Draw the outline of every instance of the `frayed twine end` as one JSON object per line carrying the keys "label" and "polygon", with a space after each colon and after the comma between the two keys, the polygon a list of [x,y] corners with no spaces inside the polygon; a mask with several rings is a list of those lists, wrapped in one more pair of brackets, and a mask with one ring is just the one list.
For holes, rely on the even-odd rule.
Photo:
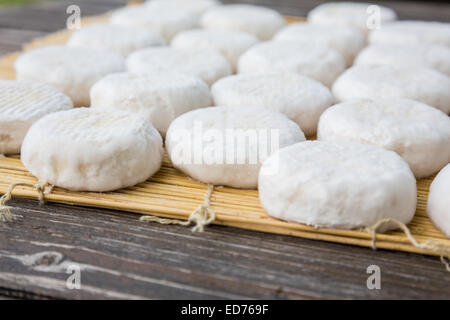
{"label": "frayed twine end", "polygon": [[439,254],[441,262],[444,264],[447,271],[450,272],[450,263],[446,260],[450,260],[450,246],[446,245],[441,242],[434,240],[428,240],[423,242],[419,242],[415,239],[411,233],[410,229],[403,223],[395,219],[391,218],[387,218],[379,221],[372,226],[365,229],[371,236],[372,240],[371,247],[375,250],[377,249],[376,244],[376,233],[377,229],[386,224],[393,224],[400,228],[403,231],[410,242],[414,247],[424,250],[428,250]]}
{"label": "frayed twine end", "polygon": [[[0,221],[5,222],[11,222],[17,219],[17,215],[13,214],[11,211],[12,207],[6,206],[6,202],[12,198],[12,194],[15,188],[21,186],[26,186],[34,188],[37,190],[38,194],[39,204],[45,204],[45,194],[50,194],[53,190],[53,185],[51,185],[46,182],[39,182],[36,184],[26,183],[20,182],[18,183],[12,183],[9,187],[7,191],[0,199]],[[48,190],[45,189],[48,188]]]}
{"label": "frayed twine end", "polygon": [[10,211],[11,207],[4,205],[0,205],[0,221],[3,222],[12,222],[17,219],[17,216]]}
{"label": "frayed twine end", "polygon": [[175,219],[163,218],[157,216],[153,216],[147,215],[140,217],[140,222],[156,222],[162,224],[174,224],[178,225],[187,226],[191,224],[195,224],[192,228],[192,232],[203,232],[205,227],[210,224],[215,220],[216,216],[215,212],[210,206],[211,196],[214,189],[214,185],[209,184],[205,197],[204,203],[198,206],[191,214],[188,220],[184,221]]}

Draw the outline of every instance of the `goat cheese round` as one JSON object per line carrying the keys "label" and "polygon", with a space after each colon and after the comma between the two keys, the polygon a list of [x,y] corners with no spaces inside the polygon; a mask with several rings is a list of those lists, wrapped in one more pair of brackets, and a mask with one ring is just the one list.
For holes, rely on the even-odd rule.
{"label": "goat cheese round", "polygon": [[295,23],[287,26],[282,29],[275,35],[274,40],[281,41],[299,41],[305,43],[309,43],[326,46],[339,52],[345,59],[347,66],[351,65],[355,57],[358,53],[365,45],[365,37],[357,28],[344,25],[322,25],[307,23]]}
{"label": "goat cheese round", "polygon": [[52,87],[43,83],[27,81],[4,80],[0,80],[0,154],[12,154],[19,153],[23,139],[30,126],[36,121],[46,115],[54,112],[71,109],[73,105],[70,98]]}
{"label": "goat cheese round", "polygon": [[315,134],[320,116],[324,110],[333,104],[334,99],[329,89],[320,83],[307,77],[293,73],[266,73],[258,74],[242,74],[224,78],[216,82],[211,89],[212,94],[215,105],[228,106],[258,106],[268,108],[282,113],[298,124],[307,137]]}
{"label": "goat cheese round", "polygon": [[450,189],[450,164],[447,164],[439,173],[435,178],[431,184],[428,198],[427,207],[427,212],[429,217],[433,223],[438,229],[442,231],[447,238],[450,238],[450,199],[449,195]]}
{"label": "goat cheese round", "polygon": [[330,141],[352,141],[371,144],[396,152],[410,165],[411,169],[417,178],[427,177],[435,173],[448,163],[450,156],[450,118],[444,113],[437,109],[416,101],[411,100],[395,99],[379,99],[375,100],[365,99],[348,101],[331,107],[324,112],[320,119],[318,130],[318,139]]}
{"label": "goat cheese round", "polygon": [[159,6],[163,7],[164,6],[169,10],[178,10],[187,11],[193,14],[197,17],[200,18],[203,13],[215,6],[220,5],[220,2],[217,0],[147,0],[145,4],[152,6]]}
{"label": "goat cheese round", "polygon": [[109,24],[93,24],[82,27],[80,30],[74,32],[66,44],[70,47],[83,47],[104,50],[119,54],[124,57],[125,57],[134,51],[148,47],[165,45],[165,40],[158,34],[150,30],[146,30],[142,28],[122,26]]}
{"label": "goat cheese round", "polygon": [[203,80],[209,85],[211,85],[220,78],[227,76],[231,74],[231,67],[227,60],[220,54],[212,50],[204,49],[196,49],[192,50],[184,49],[179,49],[168,47],[156,47],[141,50],[133,53],[127,58],[126,63],[128,71],[139,73],[148,73],[152,74],[157,72],[174,71],[198,77]]}
{"label": "goat cheese round", "polygon": [[110,23],[120,25],[138,27],[152,30],[163,36],[168,43],[177,33],[185,30],[192,29],[198,26],[198,19],[195,14],[185,10],[168,10],[167,6],[151,5],[144,5],[129,6],[119,9],[113,12],[110,19]]}
{"label": "goat cheese round", "polygon": [[251,34],[243,32],[237,31],[206,29],[193,29],[195,30],[190,30],[179,33],[172,41],[171,45],[175,48],[186,49],[195,49],[197,48],[215,50],[224,56],[230,64],[233,72],[236,72],[238,60],[241,55],[252,46],[259,42],[258,38]]}
{"label": "goat cheese round", "polygon": [[202,80],[196,77],[174,72],[157,72],[150,74],[136,74],[127,72],[125,73],[118,73],[109,75],[97,82],[91,89],[91,95],[92,107],[103,107],[101,106],[113,107],[133,112],[139,113],[146,117],[163,136],[164,136],[171,122],[180,115],[188,111],[198,108],[207,107],[211,105],[211,97],[208,85]]}
{"label": "goat cheese round", "polygon": [[[260,170],[258,187],[261,204],[268,214],[279,219],[306,224],[311,226],[341,229],[352,229],[370,226],[385,218],[394,218],[406,224],[412,220],[416,207],[416,181],[407,163],[394,152],[366,144],[351,142],[306,141],[281,149],[266,160]],[[389,225],[383,231],[393,227]]]}
{"label": "goat cheese round", "polygon": [[377,28],[384,28],[387,23],[396,20],[397,16],[394,10],[386,7],[369,3],[343,2],[327,2],[316,7],[308,13],[307,18],[308,22],[316,24],[335,25],[344,25],[356,27],[367,36],[370,30]]}
{"label": "goat cheese round", "polygon": [[245,4],[231,4],[229,5],[217,6],[205,12],[201,19],[201,25],[206,28],[247,32],[253,34],[261,40],[270,40],[278,30],[282,28],[286,23],[284,17],[276,11],[265,7]]}
{"label": "goat cheese round", "polygon": [[372,31],[369,36],[369,42],[373,44],[382,44],[397,45],[404,44],[429,45],[433,44],[446,46],[450,46],[450,23],[423,21],[412,21],[404,20],[402,21],[398,21],[383,25],[383,27]]}
{"label": "goat cheese round", "polygon": [[325,46],[307,43],[276,41],[268,41],[257,44],[244,53],[239,59],[238,68],[238,73],[254,73],[277,72],[295,72],[312,78],[323,83],[326,86],[330,87],[338,76],[345,70],[346,64],[344,59],[338,52]]}
{"label": "goat cheese round", "polygon": [[396,45],[374,44],[362,50],[355,60],[355,64],[372,65],[418,65],[434,69],[450,76],[450,47],[448,47],[437,45],[424,45],[420,44],[406,45]]}
{"label": "goat cheese round", "polygon": [[193,178],[203,182],[239,188],[247,188],[256,189],[260,165],[268,156],[280,148],[305,140],[305,137],[299,126],[282,114],[265,108],[241,106],[221,106],[195,110],[184,114],[174,120],[168,130],[165,141],[168,154],[174,166]]}
{"label": "goat cheese round", "polygon": [[78,108],[72,110],[53,113],[41,119],[31,126],[23,142],[21,153],[21,159],[26,168],[41,181],[45,181],[59,187],[75,191],[83,191],[104,192],[132,186],[146,180],[156,172],[161,166],[163,155],[162,138],[148,120],[135,114],[111,108]]}
{"label": "goat cheese round", "polygon": [[41,82],[49,84],[70,97],[76,107],[90,105],[89,92],[90,88],[97,80],[110,73],[123,71],[124,67],[124,62],[121,56],[107,51],[84,48],[71,48],[64,46],[55,46],[43,47],[24,53],[16,60],[15,64],[16,76],[18,80],[28,80]]}
{"label": "goat cheese round", "polygon": [[332,91],[337,101],[344,101],[365,98],[371,99],[388,98],[404,98],[419,101],[439,109],[448,114],[450,111],[450,77],[437,71],[424,67],[413,65],[357,65],[345,71],[335,82],[333,86]]}

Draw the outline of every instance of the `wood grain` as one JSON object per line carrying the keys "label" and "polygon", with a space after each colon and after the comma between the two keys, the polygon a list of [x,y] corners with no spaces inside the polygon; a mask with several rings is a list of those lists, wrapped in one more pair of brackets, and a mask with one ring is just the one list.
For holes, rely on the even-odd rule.
{"label": "wood grain", "polygon": [[[138,223],[135,215],[117,211],[75,207],[70,205],[52,204],[40,207],[33,200],[15,200],[10,203],[23,218],[15,225],[0,225],[0,297],[12,299],[29,298],[38,299],[61,298],[212,298],[327,298],[450,299],[448,284],[450,279],[437,258],[420,255],[363,248],[211,225],[203,235],[192,234],[188,228]],[[50,3],[0,11],[0,49],[2,53],[16,51],[32,38],[65,27],[64,12],[69,1],[55,1]],[[450,8],[446,3],[391,1],[384,1],[391,7],[395,8],[402,18],[450,21]],[[267,5],[280,10],[283,14],[303,16],[321,1],[309,0],[253,0],[234,1]],[[82,290],[69,290],[64,287],[67,276],[62,267],[73,261],[88,266],[82,273]],[[85,0],[78,1],[85,15],[99,14],[121,5],[126,1]],[[366,267],[372,264],[380,265],[382,274],[382,290],[366,289]],[[49,264],[57,253],[64,257],[57,265],[43,270],[37,266],[23,265],[24,256],[32,256],[44,252],[45,263]]]}
{"label": "wood grain", "polygon": [[[283,298],[450,298],[448,287],[450,274],[443,271],[441,263],[437,259],[409,254],[378,251],[329,243],[261,233],[211,225],[204,234],[194,234],[184,227],[139,223],[133,214],[89,208],[80,208],[53,203],[40,208],[34,200],[19,200],[12,203],[23,218],[15,225],[2,225],[0,236],[0,287],[18,291],[23,290],[45,297],[76,298],[252,298],[264,299]],[[61,268],[38,269],[41,264],[26,267],[21,260],[24,255],[55,251],[65,257],[58,264]],[[82,265],[82,290],[66,290],[63,283],[67,277],[64,266],[75,262]],[[366,268],[373,264],[379,265],[382,273],[382,290],[368,290],[366,286]]]}

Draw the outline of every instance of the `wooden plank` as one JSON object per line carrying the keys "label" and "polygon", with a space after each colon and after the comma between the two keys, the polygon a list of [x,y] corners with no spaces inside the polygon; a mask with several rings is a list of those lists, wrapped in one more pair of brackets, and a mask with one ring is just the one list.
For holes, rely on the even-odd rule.
{"label": "wooden plank", "polygon": [[[36,201],[20,200],[11,203],[22,217],[18,223],[2,225],[0,229],[0,286],[17,292],[21,290],[39,297],[80,298],[250,298],[266,299],[289,298],[296,299],[313,298],[450,298],[448,287],[450,274],[445,272],[437,259],[412,254],[370,250],[361,248],[215,226],[210,227],[204,234],[194,234],[188,228],[153,224],[141,224],[133,214],[88,208],[81,209],[67,205],[51,204],[39,208]],[[76,263],[82,266],[81,279],[81,290],[69,290],[65,288],[67,266]],[[366,283],[367,278],[366,267],[374,264],[380,266],[382,277],[382,290],[367,290]],[[34,255],[44,252],[54,252],[63,256],[62,260],[52,265],[51,255],[43,262],[30,265],[26,255]]]}
{"label": "wooden plank", "polygon": [[[134,215],[116,211],[82,208],[55,204],[39,207],[36,201],[16,200],[10,203],[23,218],[15,225],[0,225],[0,298],[104,298],[113,296],[165,298],[201,298],[214,297],[229,298],[239,296],[254,298],[406,298],[450,299],[448,284],[450,279],[438,259],[414,254],[378,251],[362,248],[215,226],[210,227],[203,235],[192,234],[188,228],[139,223]],[[63,13],[68,1],[58,8],[41,7],[42,4],[21,10],[11,9],[0,11],[0,24],[3,28],[34,32],[48,32],[60,29],[64,24]],[[63,254],[63,259],[59,266],[71,261],[92,266],[82,273],[82,290],[60,289],[68,275],[62,272],[39,271],[37,267],[23,265],[23,256],[52,251]],[[402,18],[449,21],[450,8],[447,4],[426,2],[384,1],[390,6],[396,9]],[[304,15],[320,1],[312,0],[241,0],[224,2],[246,2],[271,6],[288,15]],[[372,264],[380,265],[382,274],[382,290],[366,289],[366,267]],[[122,3],[118,0],[85,0],[94,5],[85,7],[84,14],[96,14]],[[0,45],[1,52],[14,51],[26,40],[9,38],[5,46]],[[113,274],[107,270],[116,270]]]}
{"label": "wooden plank", "polygon": [[0,55],[3,55],[12,52],[21,50],[23,42],[24,43],[30,42],[33,38],[45,36],[46,32],[30,30],[23,30],[8,28],[0,28]]}

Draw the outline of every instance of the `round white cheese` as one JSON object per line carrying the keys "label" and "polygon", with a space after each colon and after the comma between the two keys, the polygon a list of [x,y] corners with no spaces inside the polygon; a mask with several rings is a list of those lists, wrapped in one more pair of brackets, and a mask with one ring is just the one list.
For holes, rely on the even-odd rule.
{"label": "round white cheese", "polygon": [[355,99],[404,98],[419,101],[439,109],[448,114],[450,111],[450,77],[439,72],[428,68],[414,65],[357,65],[345,71],[336,81],[333,86],[332,91],[335,97],[339,101],[345,101]]}
{"label": "round white cheese", "polygon": [[375,44],[389,44],[394,45],[407,44],[428,45],[432,44],[450,46],[450,23],[423,21],[411,21],[405,20],[403,21],[398,21],[383,25],[383,27],[372,31],[369,37],[369,42]]}
{"label": "round white cheese", "polygon": [[108,24],[94,24],[90,25],[84,26],[79,30],[74,32],[66,44],[70,47],[83,47],[104,50],[116,53],[125,57],[134,51],[148,47],[165,45],[165,40],[158,34],[150,30],[146,30],[142,28],[124,26]]}
{"label": "round white cheese", "polygon": [[378,5],[374,6],[370,3],[344,2],[328,2],[318,6],[309,12],[307,18],[308,22],[316,24],[335,25],[344,25],[356,27],[365,34],[368,34],[372,29],[379,28],[384,28],[387,23],[396,20],[397,16],[394,10],[383,6]]}
{"label": "round white cheese", "polygon": [[321,82],[326,86],[330,87],[337,77],[345,70],[346,64],[344,59],[337,51],[322,45],[318,45],[310,43],[275,41],[267,41],[254,46],[247,51],[240,57],[238,65],[238,73],[245,73],[282,72],[295,72],[312,78]]}
{"label": "round white cheese", "polygon": [[373,44],[362,50],[355,60],[355,64],[372,65],[418,65],[434,69],[450,76],[450,47],[448,47],[437,45],[425,45],[421,44],[405,45]]}
{"label": "round white cheese", "polygon": [[307,136],[311,136],[315,134],[320,116],[324,110],[333,104],[334,99],[329,89],[320,83],[307,77],[293,73],[266,73],[256,74],[243,74],[227,77],[218,81],[212,86],[211,90],[215,104],[223,106],[259,106],[268,108],[283,113],[300,126],[302,130]]}
{"label": "round white cheese", "polygon": [[283,16],[276,11],[265,7],[245,4],[229,4],[231,5],[226,5],[214,7],[206,12],[201,19],[201,25],[205,28],[248,32],[255,35],[261,40],[268,40],[272,38],[274,34],[286,24]]}
{"label": "round white cheese", "polygon": [[198,19],[195,14],[185,10],[168,10],[167,6],[151,5],[144,5],[129,6],[119,9],[113,12],[109,21],[113,24],[128,26],[139,27],[152,30],[163,36],[168,42],[178,33],[182,31],[194,28],[198,26]]}
{"label": "round white cheese", "polygon": [[440,230],[442,231],[447,238],[450,238],[450,195],[449,197],[450,189],[450,164],[446,164],[448,165],[442,169],[433,181],[430,188],[427,205],[427,212],[434,225]]}
{"label": "round white cheese", "polygon": [[196,77],[174,72],[157,72],[149,74],[137,74],[125,72],[127,73],[118,73],[109,75],[97,82],[91,89],[91,95],[92,107],[113,107],[133,112],[139,113],[146,117],[155,127],[164,136],[171,122],[180,115],[188,111],[198,108],[206,107],[211,105],[211,97],[208,85],[202,80]]}
{"label": "round white cheese", "polygon": [[344,25],[323,25],[307,23],[295,23],[287,26],[282,29],[275,35],[274,40],[281,41],[299,41],[305,43],[309,43],[326,46],[339,52],[345,59],[347,66],[351,65],[355,57],[358,53],[365,45],[365,37],[357,28]]}
{"label": "round white cheese", "polygon": [[306,224],[311,226],[344,229],[352,229],[370,226],[385,218],[394,218],[406,224],[410,222],[415,214],[416,202],[416,181],[407,163],[394,152],[366,144],[346,142],[307,141],[281,149],[264,162],[260,170],[258,187],[261,204],[269,215],[279,219]]}
{"label": "round white cheese", "polygon": [[58,111],[71,109],[73,105],[70,98],[52,87],[43,83],[27,81],[0,80],[0,154],[10,154],[19,153],[23,139],[30,126],[36,121],[46,115]]}
{"label": "round white cheese", "polygon": [[15,64],[16,76],[18,80],[29,80],[43,82],[49,84],[70,97],[76,107],[81,106],[89,106],[90,102],[89,97],[89,90],[94,83],[107,74],[124,70],[124,62],[121,56],[107,51],[84,48],[71,48],[57,45],[43,47],[24,53],[16,60]]}
{"label": "round white cheese", "polygon": [[21,153],[21,159],[26,168],[41,181],[45,181],[59,187],[75,191],[83,191],[104,192],[132,186],[146,180],[156,172],[161,166],[163,155],[162,138],[148,120],[135,114],[111,108],[78,108],[72,110],[53,113],[41,119],[31,126],[23,142]]}
{"label": "round white cheese", "polygon": [[416,177],[421,178],[434,174],[447,164],[450,158],[450,118],[445,114],[437,109],[416,101],[404,99],[379,99],[375,100],[363,99],[361,100],[353,100],[336,105],[326,110],[321,116],[318,131],[318,139],[330,141],[352,141],[371,144],[397,152],[403,159],[407,161]]}
{"label": "round white cheese", "polygon": [[258,38],[251,34],[243,32],[223,30],[205,29],[193,29],[195,30],[190,30],[179,33],[172,41],[171,45],[175,48],[186,49],[195,49],[200,48],[214,50],[218,52],[224,56],[230,64],[233,72],[236,72],[238,60],[241,55],[252,46],[259,42]]}
{"label": "round white cheese", "polygon": [[227,60],[220,54],[212,50],[204,49],[196,49],[192,50],[186,49],[179,49],[168,47],[155,47],[136,51],[127,58],[126,63],[128,71],[139,73],[149,73],[151,74],[164,71],[174,71],[198,77],[203,80],[209,85],[211,85],[220,78],[227,76],[231,74],[231,67]]}
{"label": "round white cheese", "polygon": [[217,0],[147,0],[146,3],[150,6],[158,6],[162,7],[165,6],[169,10],[178,10],[187,11],[193,14],[197,17],[200,18],[203,13],[215,6],[220,5],[220,2]]}
{"label": "round white cheese", "polygon": [[199,109],[185,113],[173,121],[167,133],[165,142],[169,157],[174,166],[193,178],[203,182],[239,188],[249,188],[256,189],[260,165],[268,156],[280,148],[305,140],[305,137],[299,126],[282,114],[271,110],[259,107],[236,106],[224,106]]}

